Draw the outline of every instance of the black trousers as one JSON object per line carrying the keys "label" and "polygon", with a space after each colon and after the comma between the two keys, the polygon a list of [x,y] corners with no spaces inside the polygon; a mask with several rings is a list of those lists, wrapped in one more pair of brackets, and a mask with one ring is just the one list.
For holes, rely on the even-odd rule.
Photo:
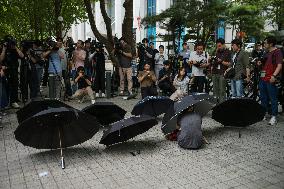
{"label": "black trousers", "polygon": [[19,84],[18,73],[18,68],[8,68],[6,72],[6,74],[8,81],[8,92],[9,90],[8,94],[10,102],[11,103],[17,102],[19,101],[18,98],[18,88]]}
{"label": "black trousers", "polygon": [[156,96],[158,95],[156,87],[152,86],[148,87],[141,87],[141,93],[142,99],[143,99],[148,96]]}
{"label": "black trousers", "polygon": [[28,88],[30,91],[30,97],[31,99],[36,98],[39,94],[40,91],[39,90],[40,82],[38,76],[37,71],[35,67],[31,67],[31,70],[28,65],[21,65],[20,70],[20,87],[22,95],[22,99],[23,101],[27,101],[28,99]]}
{"label": "black trousers", "polygon": [[204,88],[206,81],[206,77],[204,76],[194,76],[194,82],[191,88],[191,92],[196,92],[200,93],[204,92]]}
{"label": "black trousers", "polygon": [[72,94],[72,91],[70,79],[70,72],[69,74],[68,70],[62,70],[62,76],[64,80],[65,90],[65,95],[64,93],[65,97],[67,96],[70,96],[71,98]]}
{"label": "black trousers", "polygon": [[105,70],[96,70],[96,72],[94,84],[94,88],[95,92],[97,92],[98,93],[100,89],[103,92],[101,93],[105,93]]}

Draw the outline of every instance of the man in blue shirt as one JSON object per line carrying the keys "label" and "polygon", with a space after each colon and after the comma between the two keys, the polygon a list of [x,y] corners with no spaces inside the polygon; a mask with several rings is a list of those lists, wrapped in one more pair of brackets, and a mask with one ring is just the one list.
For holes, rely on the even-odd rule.
{"label": "man in blue shirt", "polygon": [[60,94],[62,83],[61,85],[62,70],[61,59],[65,58],[64,57],[64,54],[60,51],[58,46],[55,42],[51,47],[50,50],[49,50],[42,54],[44,58],[48,58],[49,62],[48,70],[49,76],[49,97],[58,99],[60,98]]}

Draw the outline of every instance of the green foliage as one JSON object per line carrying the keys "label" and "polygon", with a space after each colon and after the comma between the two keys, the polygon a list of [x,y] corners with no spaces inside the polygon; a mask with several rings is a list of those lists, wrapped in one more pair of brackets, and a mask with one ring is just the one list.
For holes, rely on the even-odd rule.
{"label": "green foliage", "polygon": [[[51,36],[55,36],[57,28],[56,23],[58,21],[55,15],[55,0],[40,0],[42,1],[28,0],[23,1],[21,0],[12,0],[8,1],[0,1],[0,15],[1,19],[0,28],[0,38],[8,34],[9,34],[15,37],[19,40],[30,38],[45,38]],[[69,30],[72,24],[87,19],[86,14],[82,0],[60,0],[62,3],[60,15],[63,17],[62,28],[63,32]]]}

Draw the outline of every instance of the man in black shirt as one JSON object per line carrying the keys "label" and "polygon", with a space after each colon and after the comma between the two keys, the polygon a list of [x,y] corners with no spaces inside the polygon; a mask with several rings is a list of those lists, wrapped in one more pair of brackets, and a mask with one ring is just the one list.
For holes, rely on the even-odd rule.
{"label": "man in black shirt", "polygon": [[5,74],[8,80],[8,86],[9,90],[8,97],[9,95],[10,105],[14,108],[19,108],[18,101],[18,87],[19,83],[18,74],[18,70],[19,64],[18,59],[24,57],[24,54],[17,48],[16,44],[17,43],[10,38],[7,38],[6,42],[2,48],[2,52],[0,56],[0,61],[4,67],[5,71]]}
{"label": "man in black shirt", "polygon": [[91,87],[91,83],[87,75],[85,75],[84,68],[81,66],[77,68],[77,70],[78,74],[74,82],[78,84],[78,89],[72,97],[72,99],[77,98],[79,98],[79,102],[82,102],[84,96],[89,95],[90,99],[91,99],[91,103],[94,104],[95,102],[95,98]]}

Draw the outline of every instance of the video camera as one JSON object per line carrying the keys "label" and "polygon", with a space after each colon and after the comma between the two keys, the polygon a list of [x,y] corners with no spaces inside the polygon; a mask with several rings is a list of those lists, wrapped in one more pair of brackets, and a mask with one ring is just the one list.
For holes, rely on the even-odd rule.
{"label": "video camera", "polygon": [[3,40],[2,39],[1,43],[3,46],[9,48],[7,49],[11,49],[15,48],[15,47],[17,43],[15,39],[11,36],[5,36]]}

